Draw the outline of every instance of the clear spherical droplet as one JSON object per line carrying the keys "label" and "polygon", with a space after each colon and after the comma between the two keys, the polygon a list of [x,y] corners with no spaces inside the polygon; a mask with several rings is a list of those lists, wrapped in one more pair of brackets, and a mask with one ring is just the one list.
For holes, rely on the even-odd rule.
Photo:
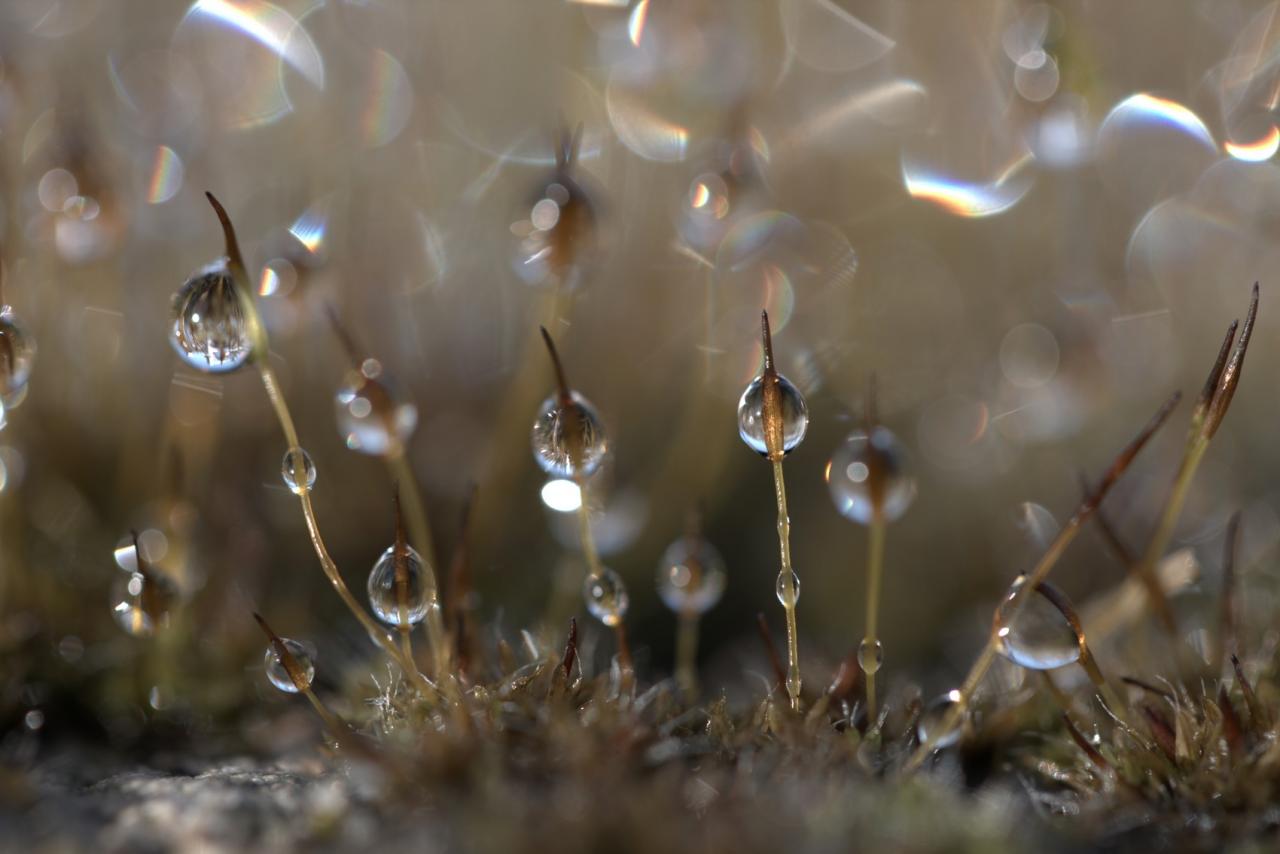
{"label": "clear spherical droplet", "polygon": [[[751,381],[740,398],[737,411],[740,436],[753,451],[767,457],[768,453],[764,425],[763,407],[764,393],[764,378],[762,374]],[[806,434],[809,418],[807,404],[799,390],[786,378],[780,375],[777,378],[781,394],[783,454],[788,453],[800,444]]]}
{"label": "clear spherical droplet", "polygon": [[[999,652],[1013,662],[1028,669],[1045,670],[1059,668],[1077,661],[1081,654],[1079,638],[1064,614],[1047,598],[1038,592],[1028,591],[1021,595],[1026,579],[1021,575],[1013,584],[995,614],[995,627]],[[1014,606],[1016,600],[1022,600],[1016,615]]]}
{"label": "clear spherical droplet", "polygon": [[702,614],[714,607],[723,595],[726,583],[723,559],[717,550],[702,537],[686,536],[675,541],[666,549],[659,563],[657,585],[660,597],[669,609],[680,614],[691,613]]}
{"label": "clear spherical droplet", "polygon": [[18,322],[9,308],[5,306],[0,311],[0,399],[6,409],[12,409],[17,405],[30,377],[36,351],[35,341]]}
{"label": "clear spherical droplet", "polygon": [[[376,616],[385,623],[395,626],[418,624],[425,617],[430,603],[430,588],[427,574],[429,570],[419,553],[411,547],[406,546],[403,558],[404,587],[401,594],[397,578],[397,565],[400,561],[394,545],[386,550],[375,563],[368,578],[368,593],[371,606]],[[401,614],[401,601],[403,597],[404,619]]]}
{"label": "clear spherical droplet", "polygon": [[868,433],[859,429],[850,434],[833,454],[826,470],[826,478],[833,501],[838,511],[851,520],[866,525],[872,523],[877,505],[885,522],[892,522],[901,517],[912,503],[916,493],[915,482],[908,469],[909,461],[905,450],[890,430],[877,426]]}
{"label": "clear spherical droplet", "polygon": [[960,702],[960,693],[954,690],[932,700],[923,710],[917,722],[917,736],[920,744],[928,744],[932,738],[933,748],[938,750],[947,748],[958,742],[963,732],[964,714],[959,715],[956,724],[949,728],[944,729],[948,718]]}
{"label": "clear spherical droplet", "polygon": [[876,673],[882,666],[884,655],[882,643],[877,639],[869,642],[865,638],[860,642],[857,652],[858,663],[865,673],[872,674]]}
{"label": "clear spherical droplet", "polygon": [[588,576],[584,582],[583,595],[588,611],[605,625],[616,626],[620,624],[629,606],[629,597],[624,583],[620,576],[612,570],[606,568],[597,576]]}
{"label": "clear spherical droplet", "polygon": [[[784,607],[788,606],[788,602],[786,586],[786,577],[784,573],[780,572],[777,577],[776,584],[776,594],[779,601]],[[791,575],[792,597],[791,604],[793,605],[799,600],[801,587],[798,575],[792,570]]]}
{"label": "clear spherical droplet", "polygon": [[[288,693],[299,693],[300,689],[278,654],[274,644],[269,644],[264,655],[264,669],[271,684],[279,690]],[[314,655],[309,646],[295,640],[285,638],[281,641],[299,669],[298,675],[303,683],[302,688],[309,687],[313,680],[315,672]]]}
{"label": "clear spherical droplet", "polygon": [[171,608],[176,598],[176,590],[168,579],[152,569],[145,575],[141,572],[131,572],[116,581],[112,587],[112,614],[118,625],[131,635],[138,637],[149,637],[167,623]]}
{"label": "clear spherical droplet", "polygon": [[249,325],[226,260],[220,259],[197,272],[184,284],[173,300],[173,317],[170,340],[176,352],[190,366],[204,372],[225,373],[241,367],[252,355],[252,346]]}
{"label": "clear spherical droplet", "polygon": [[[311,457],[304,449],[296,448],[286,452],[283,459],[281,472],[285,485],[294,493],[300,495],[308,491],[314,486],[317,476],[317,470]],[[299,468],[301,472],[302,481],[298,481]]]}
{"label": "clear spherical droplet", "polygon": [[604,460],[608,450],[608,440],[602,423],[594,407],[579,393],[571,392],[571,404],[565,405],[557,393],[544,401],[534,422],[531,434],[531,444],[536,462],[548,474],[558,477],[585,477],[595,472]]}
{"label": "clear spherical droplet", "polygon": [[405,445],[416,427],[418,415],[416,407],[411,403],[399,401],[386,384],[379,380],[383,369],[376,360],[366,359],[358,370],[350,372],[336,397],[336,410],[339,431],[350,449],[373,455],[386,455],[397,451]]}

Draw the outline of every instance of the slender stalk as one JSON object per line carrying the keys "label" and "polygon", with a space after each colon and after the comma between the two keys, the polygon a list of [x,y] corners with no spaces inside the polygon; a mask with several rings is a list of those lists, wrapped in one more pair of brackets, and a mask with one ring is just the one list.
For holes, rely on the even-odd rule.
{"label": "slender stalk", "polygon": [[859,657],[859,663],[865,676],[868,721],[874,723],[877,711],[876,676],[880,666],[877,628],[880,593],[882,577],[886,524],[882,513],[877,509],[874,513],[869,531],[866,615],[866,629]]}
{"label": "slender stalk", "polygon": [[788,653],[786,686],[792,711],[800,711],[800,698],[802,683],[799,663],[798,636],[796,617],[796,593],[794,585],[790,549],[790,524],[787,506],[785,483],[781,458],[773,461],[774,486],[778,512],[777,527],[779,542],[783,598],[786,621]]}
{"label": "slender stalk", "polygon": [[[1006,624],[1016,620],[1027,600],[1044,580],[1067,548],[1119,478],[1156,431],[1167,419],[1182,396],[1176,392],[1157,412],[1138,435],[1117,456],[1095,490],[1085,498],[1074,514],[1063,527],[1027,577],[1020,594],[1009,603],[1006,612]],[[978,686],[997,655],[998,637],[993,623],[993,630],[958,692],[957,701],[949,710],[936,734],[921,743],[903,766],[903,773],[910,773],[918,769],[933,751],[938,735],[954,731],[968,710]]]}
{"label": "slender stalk", "polygon": [[[592,579],[598,579],[604,574],[591,526],[587,479],[581,475],[574,477],[580,492],[580,502],[578,510],[579,534],[581,547],[587,567],[588,577]],[[613,626],[618,649],[619,658],[625,673],[632,671],[632,660],[623,620],[619,619]]]}
{"label": "slender stalk", "polygon": [[1110,685],[1106,679],[1087,645],[1082,643],[1079,663],[1094,686],[1097,692],[1112,713],[1122,722],[1126,720],[1128,706],[1121,697]]}
{"label": "slender stalk", "polygon": [[433,657],[435,678],[443,684],[449,681],[451,674],[450,654],[440,608],[438,579],[435,570],[434,543],[416,475],[403,449],[399,448],[386,458],[390,473],[398,487],[403,503],[410,541],[421,556],[426,568],[425,579],[429,586],[427,611],[424,621]]}
{"label": "slender stalk", "polygon": [[[298,496],[312,545],[324,572],[339,596],[376,643],[395,661],[425,696],[438,695],[439,691],[404,654],[383,628],[361,606],[345,583],[323,540],[308,490],[302,490]],[[275,411],[290,450],[301,450],[295,426],[273,371],[265,361],[259,360],[257,364],[266,391]],[[300,470],[295,472],[299,484],[307,483]],[[301,469],[300,461],[295,468]],[[301,460],[299,454],[294,458]]]}
{"label": "slender stalk", "polygon": [[697,688],[696,663],[696,654],[698,635],[699,614],[692,610],[683,612],[678,616],[676,646],[677,668],[676,666],[677,681],[683,691],[691,698],[695,695]]}

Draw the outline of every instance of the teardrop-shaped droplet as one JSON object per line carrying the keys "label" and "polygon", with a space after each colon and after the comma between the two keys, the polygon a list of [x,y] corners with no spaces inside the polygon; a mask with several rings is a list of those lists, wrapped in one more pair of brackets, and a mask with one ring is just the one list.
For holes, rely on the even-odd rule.
{"label": "teardrop-shaped droplet", "polygon": [[[781,571],[776,578],[776,594],[779,601],[784,607],[789,607],[786,583],[786,575]],[[790,574],[791,582],[791,600],[790,605],[794,605],[799,600],[800,594],[800,579],[793,570]]]}
{"label": "teardrop-shaped droplet", "polygon": [[702,614],[714,607],[723,594],[726,582],[723,560],[718,551],[706,540],[697,536],[686,536],[675,541],[665,551],[659,563],[657,585],[660,597],[669,609],[679,614]]}
{"label": "teardrop-shaped droplet", "polygon": [[311,490],[316,481],[317,471],[313,461],[309,454],[303,448],[295,448],[288,451],[283,458],[281,472],[285,485],[295,494],[300,495]]}
{"label": "teardrop-shaped droplet", "polygon": [[[760,375],[751,381],[741,396],[737,412],[740,437],[753,451],[767,457],[768,453],[763,412],[764,392],[764,376]],[[809,420],[807,404],[801,392],[786,378],[781,375],[777,377],[780,394],[782,417],[782,439],[783,453],[789,453],[800,444],[806,433]]]}
{"label": "teardrop-shaped droplet", "polygon": [[205,267],[188,279],[174,298],[170,341],[178,355],[190,366],[204,372],[225,373],[241,367],[252,355],[252,345],[249,324],[225,257]]}
{"label": "teardrop-shaped droplet", "polygon": [[1024,590],[1026,576],[1020,576],[1011,586],[995,615],[995,628],[999,652],[1013,662],[1028,669],[1045,670],[1059,668],[1077,661],[1081,654],[1080,638],[1063,613],[1047,598],[1037,591]]}
{"label": "teardrop-shaped droplet", "polygon": [[4,306],[0,311],[0,401],[5,409],[14,409],[20,402],[30,377],[36,351],[35,341],[17,320],[9,306]]}
{"label": "teardrop-shaped droplet", "polygon": [[629,607],[629,597],[624,583],[619,574],[605,567],[599,575],[588,575],[584,583],[583,590],[584,601],[590,614],[607,626],[616,626],[621,623]]}
{"label": "teardrop-shaped droplet", "polygon": [[586,398],[576,392],[571,392],[571,403],[565,404],[558,393],[547,398],[540,408],[531,432],[531,444],[536,462],[548,474],[558,477],[586,477],[595,472],[604,460],[608,450],[608,438],[596,410]]}
{"label": "teardrop-shaped droplet", "polygon": [[864,638],[860,643],[857,652],[858,663],[865,673],[874,674],[881,668],[884,656],[883,645],[878,639],[870,641]]}
{"label": "teardrop-shaped droplet", "polygon": [[365,359],[358,370],[350,372],[335,398],[338,427],[349,449],[372,455],[387,455],[398,452],[405,446],[417,425],[418,413],[414,404],[399,400],[382,378],[382,365],[375,359]]}
{"label": "teardrop-shaped droplet", "polygon": [[959,691],[953,690],[930,702],[922,711],[916,726],[919,743],[923,745],[932,742],[933,749],[940,750],[951,746],[958,742],[963,732],[965,714],[960,714],[955,724],[949,728],[945,728],[949,716],[953,713],[961,698]]}
{"label": "teardrop-shaped droplet", "polygon": [[885,522],[892,522],[901,517],[912,503],[916,492],[915,482],[908,469],[908,458],[905,450],[891,431],[878,425],[870,433],[860,430],[852,432],[833,454],[826,470],[826,478],[832,499],[838,511],[848,519],[866,525],[872,524],[877,506]]}
{"label": "teardrop-shaped droplet", "polygon": [[[427,612],[431,597],[431,589],[427,574],[429,570],[421,556],[414,548],[406,546],[403,557],[397,557],[397,549],[394,545],[386,549],[374,564],[368,579],[368,593],[371,606],[376,616],[385,623],[396,626],[417,624],[422,621]],[[396,569],[399,563],[403,564],[403,593]],[[400,613],[402,597],[404,614]]]}
{"label": "teardrop-shaped droplet", "polygon": [[314,655],[308,645],[292,639],[282,638],[282,642],[296,664],[302,687],[297,684],[278,654],[274,644],[269,644],[264,655],[264,669],[271,684],[279,690],[286,693],[298,693],[303,688],[309,687],[313,680],[315,672]]}
{"label": "teardrop-shaped droplet", "polygon": [[176,590],[166,577],[154,569],[146,573],[132,572],[115,582],[112,589],[112,614],[118,625],[128,633],[136,637],[149,637],[166,624],[173,604],[176,598]]}

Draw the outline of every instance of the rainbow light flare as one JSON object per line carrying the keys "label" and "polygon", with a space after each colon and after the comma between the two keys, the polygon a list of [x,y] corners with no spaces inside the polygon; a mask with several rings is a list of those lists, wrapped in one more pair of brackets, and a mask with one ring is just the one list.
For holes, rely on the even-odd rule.
{"label": "rainbow light flare", "polygon": [[256,0],[197,0],[184,17],[204,16],[232,28],[254,40],[286,62],[320,90],[325,86],[323,61],[310,36],[294,17],[284,10],[273,4]]}
{"label": "rainbow light flare", "polygon": [[627,27],[629,39],[634,46],[639,46],[647,19],[649,0],[640,0],[630,14]]}
{"label": "rainbow light flare", "polygon": [[1140,120],[1152,120],[1169,126],[1188,135],[1216,151],[1217,147],[1212,135],[1202,119],[1191,110],[1180,103],[1145,93],[1140,93],[1130,96],[1119,103],[1109,112],[1099,128],[1099,137],[1105,133],[1104,129],[1112,122],[1133,119]]}
{"label": "rainbow light flare", "polygon": [[148,185],[147,202],[153,205],[161,204],[173,198],[181,188],[184,177],[184,168],[181,160],[174,150],[161,144],[156,149]]}
{"label": "rainbow light flare", "polygon": [[318,254],[322,247],[327,225],[327,211],[324,201],[312,205],[301,214],[288,229],[289,233],[296,239],[313,255]]}
{"label": "rainbow light flare", "polygon": [[1229,140],[1224,142],[1224,150],[1232,157],[1238,160],[1250,162],[1263,162],[1271,159],[1280,149],[1280,128],[1273,124],[1268,132],[1259,139],[1250,143],[1235,143]]}
{"label": "rainbow light flare", "polygon": [[360,117],[361,137],[365,144],[371,147],[379,147],[393,140],[404,128],[412,111],[413,98],[411,85],[404,69],[394,57],[382,50],[375,50],[369,75],[369,88],[368,101]]}
{"label": "rainbow light flare", "polygon": [[930,173],[905,161],[902,165],[902,177],[905,188],[912,197],[935,203],[950,213],[967,218],[979,218],[997,215],[1010,209],[1024,198],[1032,184],[1031,176],[1024,173],[1024,169],[1034,158],[1028,153],[1017,159],[992,181],[984,184],[966,183]]}

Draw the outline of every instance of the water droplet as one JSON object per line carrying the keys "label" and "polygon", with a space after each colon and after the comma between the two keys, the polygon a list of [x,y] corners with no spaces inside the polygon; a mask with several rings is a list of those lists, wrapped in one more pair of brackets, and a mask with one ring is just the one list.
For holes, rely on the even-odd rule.
{"label": "water droplet", "polygon": [[[371,606],[377,617],[389,625],[398,626],[402,625],[400,609],[402,595],[397,588],[397,564],[396,545],[387,548],[375,563],[370,573],[367,586]],[[404,592],[405,624],[412,625],[421,622],[426,615],[430,601],[430,586],[427,579],[428,569],[420,554],[411,547],[405,546],[404,564],[405,582]]]}
{"label": "water droplet", "polygon": [[112,613],[117,623],[128,633],[136,637],[149,637],[167,623],[170,609],[176,597],[176,590],[168,579],[153,569],[145,574],[141,572],[132,572],[116,581],[113,586]]}
{"label": "water droplet", "polygon": [[960,715],[956,725],[948,730],[942,731],[947,718],[960,701],[960,692],[953,690],[930,702],[922,712],[916,726],[918,739],[921,744],[927,744],[933,738],[933,749],[940,750],[951,746],[959,741],[963,731],[964,715]]}
{"label": "water droplet", "polygon": [[689,613],[702,614],[714,607],[722,597],[726,583],[723,559],[715,547],[700,536],[686,536],[675,541],[665,551],[660,561],[657,578],[658,591],[662,600],[670,610],[679,614]]}
{"label": "water droplet", "polygon": [[[1079,638],[1063,613],[1045,596],[1037,592],[1027,591],[1021,595],[1026,578],[1021,575],[1011,586],[1008,593],[996,612],[995,623],[999,652],[1017,665],[1036,670],[1048,670],[1071,664],[1079,659],[1081,652]],[[1016,600],[1022,600],[1020,610],[1015,616],[1013,607]]]}
{"label": "water droplet", "polygon": [[[282,477],[287,487],[295,494],[300,495],[308,491],[314,486],[317,476],[317,470],[311,457],[304,449],[296,448],[288,451],[284,456],[282,464]],[[303,482],[299,484],[298,477],[300,465]]]}
{"label": "water droplet", "polygon": [[597,576],[588,575],[583,586],[583,595],[588,611],[605,625],[616,626],[620,624],[629,606],[629,596],[622,578],[612,570],[606,568]]}
{"label": "water droplet", "polygon": [[34,732],[39,730],[44,726],[45,720],[44,714],[41,710],[33,709],[27,712],[24,717],[24,726],[30,731]]}
{"label": "water droplet", "polygon": [[416,407],[411,403],[399,401],[386,384],[379,379],[383,369],[376,360],[366,359],[358,370],[349,373],[343,386],[336,395],[336,409],[339,430],[350,449],[373,455],[386,455],[397,451],[403,447],[416,427],[418,415]]}
{"label": "water droplet", "polygon": [[[768,453],[765,436],[763,411],[764,379],[763,374],[753,379],[741,396],[737,412],[740,437],[753,451],[767,457]],[[783,431],[783,453],[789,453],[800,444],[806,434],[809,419],[807,404],[799,390],[785,377],[778,375],[777,379],[781,396]]]}
{"label": "water droplet", "polygon": [[[274,687],[285,693],[299,693],[299,688],[278,655],[274,644],[269,644],[264,656],[264,669],[269,680]],[[295,640],[284,638],[282,642],[288,652],[292,656],[299,668],[304,687],[309,687],[314,678],[315,669],[313,652],[308,646]]]}
{"label": "water droplet", "polygon": [[173,300],[173,321],[170,340],[179,356],[190,366],[204,372],[225,373],[241,367],[252,355],[249,325],[226,260],[220,259],[197,272],[184,284]]}
{"label": "water droplet", "polygon": [[[788,607],[788,601],[784,573],[780,571],[776,581],[776,594],[779,601],[784,607]],[[792,598],[792,606],[799,601],[801,588],[799,576],[793,571],[791,572]]]}
{"label": "water droplet", "polygon": [[558,477],[586,477],[595,472],[603,461],[608,449],[608,441],[602,423],[593,405],[577,392],[571,392],[572,402],[566,407],[558,394],[554,394],[543,403],[533,425],[531,441],[536,462],[546,473]]}
{"label": "water droplet", "polygon": [[531,285],[557,284],[570,288],[577,284],[582,268],[591,261],[595,253],[597,224],[594,207],[589,196],[579,183],[569,176],[566,169],[557,169],[546,184],[535,193],[522,217],[511,225],[510,230],[516,240],[512,260],[512,268],[522,281]]}
{"label": "water droplet", "polygon": [[916,492],[915,479],[909,474],[907,453],[894,434],[885,427],[877,426],[870,433],[860,430],[852,432],[833,454],[826,470],[826,478],[833,501],[838,511],[848,519],[866,525],[872,523],[877,505],[886,523],[901,517],[913,502]]}
{"label": "water droplet", "polygon": [[865,673],[874,674],[880,669],[884,659],[883,645],[878,639],[869,642],[865,638],[860,642],[857,652],[858,661],[860,666]]}
{"label": "water droplet", "polygon": [[17,321],[8,305],[0,309],[0,405],[5,409],[11,409],[17,406],[29,380],[36,351],[35,341]]}

